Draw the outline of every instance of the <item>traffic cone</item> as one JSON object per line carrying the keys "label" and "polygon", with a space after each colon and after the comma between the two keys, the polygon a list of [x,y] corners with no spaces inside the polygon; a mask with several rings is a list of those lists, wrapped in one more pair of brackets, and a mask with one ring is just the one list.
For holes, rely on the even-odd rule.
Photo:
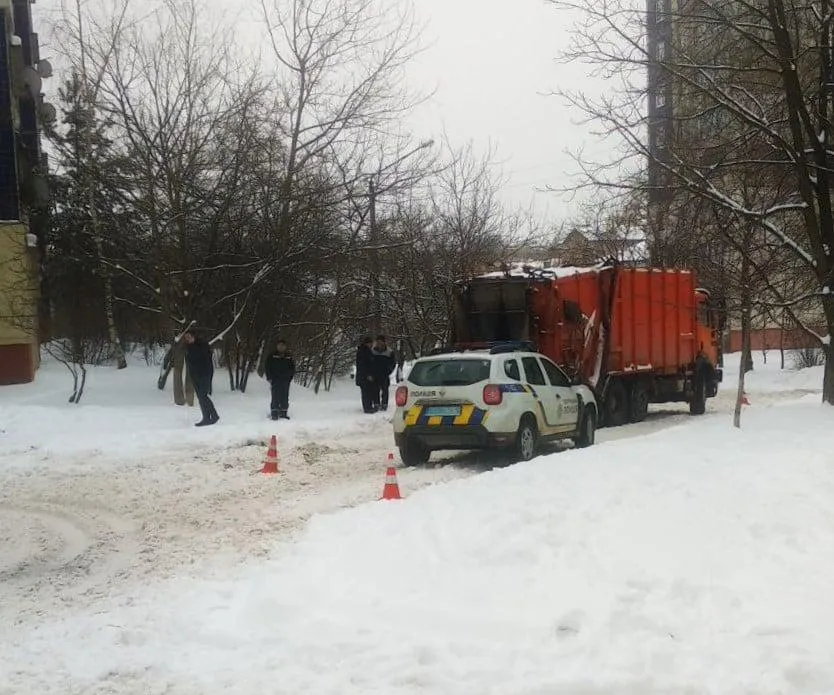
{"label": "traffic cone", "polygon": [[743,392],[742,399],[742,404],[748,406],[752,405],[751,404],[745,392]]}
{"label": "traffic cone", "polygon": [[272,435],[269,447],[263,468],[259,472],[266,474],[275,474],[279,473],[277,446],[277,436]]}
{"label": "traffic cone", "polygon": [[388,458],[388,464],[383,494],[381,498],[383,500],[398,500],[402,499],[399,488],[396,475],[396,469],[393,463],[393,454],[389,453]]}

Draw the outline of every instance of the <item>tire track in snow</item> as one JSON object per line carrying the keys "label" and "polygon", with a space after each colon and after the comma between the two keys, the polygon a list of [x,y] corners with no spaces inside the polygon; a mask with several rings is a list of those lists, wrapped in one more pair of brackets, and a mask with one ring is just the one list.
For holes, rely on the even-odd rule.
{"label": "tire track in snow", "polygon": [[56,502],[16,497],[13,505],[4,505],[0,511],[0,547],[12,551],[0,553],[0,606],[14,606],[16,623],[31,615],[48,613],[55,604],[71,604],[83,595],[90,599],[107,594],[119,575],[126,571],[138,547],[135,525],[106,509],[85,502],[75,503]]}

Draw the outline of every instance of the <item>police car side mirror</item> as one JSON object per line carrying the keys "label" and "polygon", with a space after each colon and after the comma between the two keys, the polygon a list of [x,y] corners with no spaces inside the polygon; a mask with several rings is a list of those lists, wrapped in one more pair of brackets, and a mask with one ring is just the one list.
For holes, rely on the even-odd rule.
{"label": "police car side mirror", "polygon": [[581,374],[577,373],[572,376],[571,381],[571,385],[574,386],[578,386],[582,385],[583,381],[582,380]]}

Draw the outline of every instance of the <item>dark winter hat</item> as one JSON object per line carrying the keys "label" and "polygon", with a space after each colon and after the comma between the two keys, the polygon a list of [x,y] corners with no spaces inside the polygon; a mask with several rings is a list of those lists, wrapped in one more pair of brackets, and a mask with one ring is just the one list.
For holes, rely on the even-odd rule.
{"label": "dark winter hat", "polygon": [[365,345],[369,344],[374,342],[372,336],[368,335],[367,335],[362,339],[362,344]]}
{"label": "dark winter hat", "polygon": [[377,340],[379,341],[383,341],[383,342],[387,340],[386,336],[382,334],[378,334],[377,336]]}

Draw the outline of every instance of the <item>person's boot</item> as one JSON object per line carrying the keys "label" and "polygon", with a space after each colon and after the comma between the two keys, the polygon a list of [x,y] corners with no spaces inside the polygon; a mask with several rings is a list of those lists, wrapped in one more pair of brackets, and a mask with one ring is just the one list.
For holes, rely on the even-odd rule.
{"label": "person's boot", "polygon": [[211,420],[203,419],[199,422],[195,423],[195,427],[203,427],[212,424]]}
{"label": "person's boot", "polygon": [[278,420],[280,415],[278,410],[272,410],[270,414],[270,418],[274,421]]}
{"label": "person's boot", "polygon": [[278,416],[282,419],[288,420],[291,418],[289,418],[287,410],[282,410]]}

